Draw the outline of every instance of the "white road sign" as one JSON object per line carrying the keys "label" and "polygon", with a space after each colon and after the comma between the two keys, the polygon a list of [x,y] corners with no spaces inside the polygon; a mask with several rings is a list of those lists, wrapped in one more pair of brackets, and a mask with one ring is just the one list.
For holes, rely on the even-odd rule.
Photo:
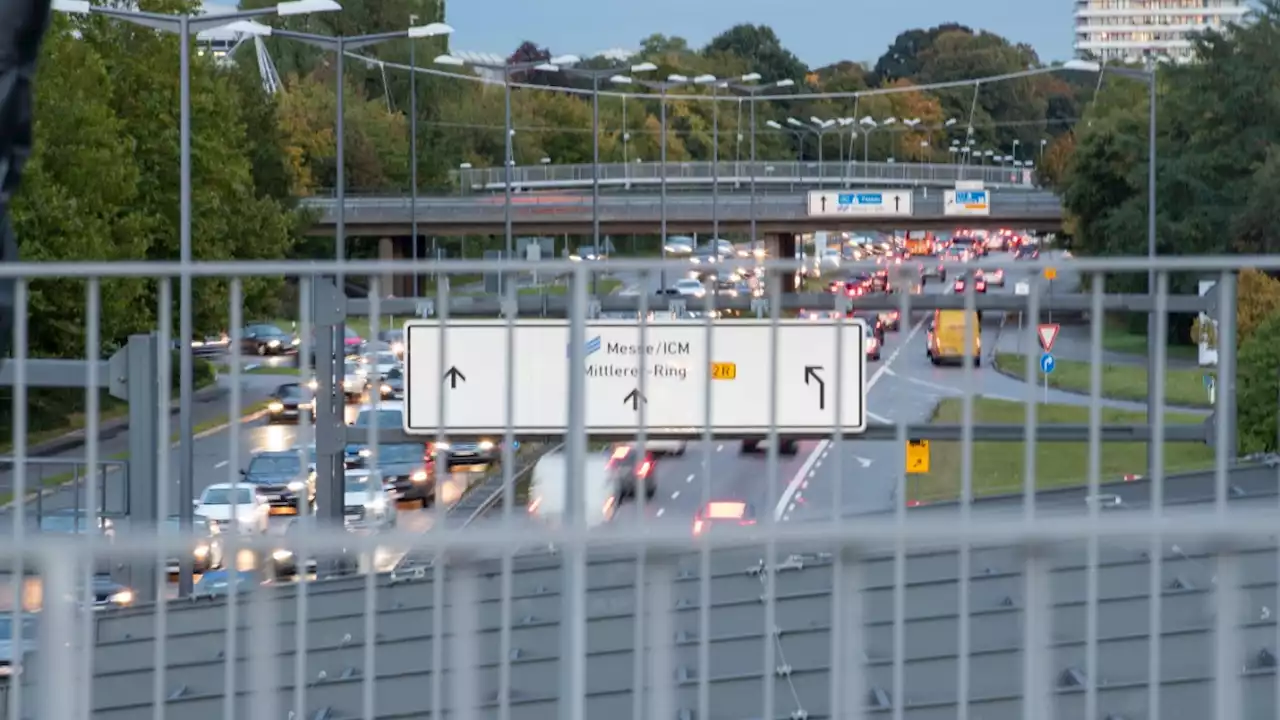
{"label": "white road sign", "polygon": [[[657,321],[647,325],[645,347],[639,347],[639,326],[634,321],[589,321],[585,341],[585,417],[588,432],[614,435],[636,432],[643,407],[647,433],[699,433],[706,422],[703,396],[709,382],[711,393],[711,426],[718,433],[766,433],[770,430],[769,395],[771,384],[777,382],[776,426],[783,433],[829,433],[836,424],[837,391],[841,399],[841,424],[845,433],[858,433],[866,428],[864,326],[861,320],[847,320],[841,330],[834,322],[782,321],[775,339],[767,321],[735,321],[714,325],[709,351],[705,327],[701,322]],[[513,362],[514,431],[518,434],[557,434],[566,431],[568,420],[569,326],[566,320],[522,321],[515,326],[512,348],[508,348],[505,321],[452,321],[443,331],[436,321],[406,322],[405,432],[435,435],[442,427],[450,435],[500,434],[506,430],[507,366]],[[771,368],[769,346],[776,341],[778,352],[776,371]],[[844,352],[837,365],[837,333]],[[645,385],[639,383],[643,357]]]}
{"label": "white road sign", "polygon": [[809,191],[808,196],[808,216],[813,217],[872,216],[912,216],[912,194],[910,190],[859,190],[838,192],[830,191]]}
{"label": "white road sign", "polygon": [[955,216],[985,216],[990,214],[989,190],[974,190],[944,190],[944,215]]}

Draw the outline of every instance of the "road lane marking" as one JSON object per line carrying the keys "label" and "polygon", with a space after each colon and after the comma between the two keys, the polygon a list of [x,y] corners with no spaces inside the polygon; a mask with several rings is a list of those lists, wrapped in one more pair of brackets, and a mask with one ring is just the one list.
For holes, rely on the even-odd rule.
{"label": "road lane marking", "polygon": [[[796,474],[788,483],[775,507],[775,520],[784,520],[789,518],[789,514],[794,505],[793,501],[800,489],[800,484],[813,474],[815,465],[828,450],[831,441],[825,439],[820,441]],[[928,314],[914,325],[884,362],[866,382],[867,396],[870,391],[890,370],[892,365],[929,319]],[[867,415],[879,422],[888,422],[887,419],[867,411]],[[954,286],[946,286],[942,294],[951,294]]]}
{"label": "road lane marking", "polygon": [[674,491],[671,495],[671,499],[673,500],[677,499],[680,495],[680,491],[676,490],[678,491]]}
{"label": "road lane marking", "polygon": [[219,469],[225,467],[230,464],[230,460],[224,460],[215,464],[215,469]]}
{"label": "road lane marking", "polygon": [[689,474],[686,480],[687,483],[691,483],[693,482],[695,478],[695,474]]}
{"label": "road lane marking", "polygon": [[898,379],[938,391],[950,396],[956,396],[965,395],[964,391],[959,389],[908,376],[899,376],[895,375]]}
{"label": "road lane marking", "polygon": [[660,517],[664,514],[665,510],[664,508],[658,508],[655,514],[656,517]]}

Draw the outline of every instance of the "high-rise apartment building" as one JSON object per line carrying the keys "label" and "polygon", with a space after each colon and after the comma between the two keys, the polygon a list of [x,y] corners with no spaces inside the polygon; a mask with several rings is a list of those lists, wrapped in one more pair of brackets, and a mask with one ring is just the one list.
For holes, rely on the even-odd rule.
{"label": "high-rise apartment building", "polygon": [[1101,61],[1137,61],[1148,55],[1184,62],[1191,60],[1193,51],[1190,34],[1211,29],[1219,30],[1241,21],[1249,11],[1246,0],[1075,0],[1075,33],[1074,48],[1078,56],[1088,56]]}

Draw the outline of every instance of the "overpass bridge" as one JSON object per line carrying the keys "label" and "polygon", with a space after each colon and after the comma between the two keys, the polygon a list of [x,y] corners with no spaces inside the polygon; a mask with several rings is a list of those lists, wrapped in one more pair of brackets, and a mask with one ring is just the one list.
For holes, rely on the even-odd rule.
{"label": "overpass bridge", "polygon": [[[927,186],[951,187],[958,181],[981,181],[989,188],[1030,188],[1035,186],[1035,172],[1029,168],[929,163],[867,162],[757,161],[720,162],[612,163],[600,165],[600,185],[612,189],[654,190],[661,184],[664,171],[669,189],[709,188],[717,176],[722,186],[747,188],[754,174],[756,185],[775,188],[905,187]],[[593,178],[593,164],[548,165],[520,166],[512,168],[512,188],[526,190],[591,188]],[[506,179],[502,167],[461,169],[453,173],[457,186],[464,191],[503,190]]]}
{"label": "overpass bridge", "polygon": [[[912,216],[809,216],[806,191],[760,192],[753,198],[746,192],[722,192],[717,199],[707,190],[670,194],[665,204],[668,232],[710,232],[716,217],[723,232],[748,230],[753,216],[762,235],[812,231],[930,229],[1009,226],[1050,231],[1061,228],[1062,211],[1059,199],[1051,192],[1029,189],[992,189],[989,216],[957,216],[944,214],[942,188],[915,187]],[[503,233],[505,198],[499,193],[421,197],[412,202],[408,196],[346,197],[344,225],[347,235],[386,238],[411,236],[411,218],[416,215],[419,235],[437,236]],[[521,234],[587,234],[592,230],[592,198],[588,191],[521,192],[513,196],[511,212],[514,228]],[[652,187],[641,191],[605,194],[600,197],[601,230],[609,234],[656,233],[664,213],[661,198]],[[337,219],[337,200],[312,196],[301,203],[317,215],[313,233],[332,233]],[[881,186],[863,184],[852,188],[874,190]]]}

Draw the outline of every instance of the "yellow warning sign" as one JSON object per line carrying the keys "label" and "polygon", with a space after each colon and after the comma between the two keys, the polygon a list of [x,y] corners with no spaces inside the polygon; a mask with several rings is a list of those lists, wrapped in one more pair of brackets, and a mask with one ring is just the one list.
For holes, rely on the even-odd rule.
{"label": "yellow warning sign", "polygon": [[928,440],[912,440],[907,442],[906,451],[906,471],[910,474],[926,474],[930,472],[930,453]]}
{"label": "yellow warning sign", "polygon": [[1049,267],[1044,270],[1044,278],[1051,281],[1055,280],[1057,276],[1056,269],[1051,267]]}

